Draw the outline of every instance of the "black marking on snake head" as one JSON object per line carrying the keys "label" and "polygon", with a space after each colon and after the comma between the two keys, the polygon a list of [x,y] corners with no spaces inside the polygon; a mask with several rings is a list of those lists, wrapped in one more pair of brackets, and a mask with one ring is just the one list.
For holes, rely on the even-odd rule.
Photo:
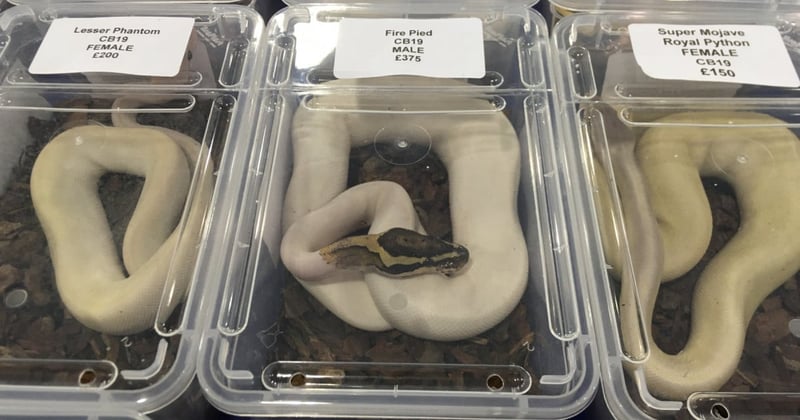
{"label": "black marking on snake head", "polygon": [[460,245],[429,236],[420,234],[411,230],[400,228],[393,228],[381,234],[377,240],[380,247],[388,254],[394,257],[409,257],[419,260],[413,263],[405,264],[394,264],[382,269],[390,274],[397,275],[404,273],[436,272],[447,275],[454,274],[466,265],[469,259],[468,249]]}

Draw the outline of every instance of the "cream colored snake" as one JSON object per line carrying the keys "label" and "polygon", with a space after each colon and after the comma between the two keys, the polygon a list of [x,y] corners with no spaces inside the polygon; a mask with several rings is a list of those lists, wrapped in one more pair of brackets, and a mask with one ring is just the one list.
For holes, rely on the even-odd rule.
{"label": "cream colored snake", "polygon": [[[612,217],[614,205],[602,164],[596,178],[602,217],[601,226],[606,258],[623,282],[622,291],[635,289],[629,285],[635,280],[650,346],[649,356],[643,363],[647,389],[657,397],[681,401],[694,391],[716,391],[730,378],[739,363],[750,318],[760,303],[772,292],[800,269],[800,142],[781,120],[762,114],[746,112],[702,112],[674,114],[658,120],[637,141],[611,108],[601,107],[608,140],[607,146],[621,204],[627,247],[617,243]],[[734,188],[741,215],[740,230],[714,257],[700,275],[693,295],[691,333],[687,345],[676,355],[666,354],[653,343],[651,331],[652,316],[660,283],[680,277],[698,263],[710,241],[712,224],[711,211],[700,179],[708,176],[722,178]],[[635,294],[623,292],[619,298],[621,332],[626,351],[635,359],[647,356],[641,342]],[[628,259],[633,272],[625,268]]]}
{"label": "cream colored snake", "polygon": [[[55,136],[38,155],[31,176],[31,195],[36,212],[47,239],[59,294],[70,313],[87,327],[109,334],[130,334],[153,328],[157,313],[169,314],[182,299],[191,280],[205,214],[213,189],[213,177],[206,148],[190,137],[169,129],[137,124],[134,113],[112,113],[113,127],[88,125],[69,129]],[[113,242],[109,225],[97,191],[99,178],[106,172],[121,172],[145,177],[144,186],[125,233],[122,249],[123,268]],[[140,102],[134,98],[121,98],[114,103],[115,108],[133,108]]]}
{"label": "cream colored snake", "polygon": [[[527,283],[528,266],[527,249],[517,215],[517,194],[520,165],[519,140],[510,122],[487,101],[459,94],[431,93],[429,88],[414,93],[390,94],[345,91],[314,97],[315,109],[300,105],[296,111],[292,128],[293,169],[284,204],[281,258],[286,267],[319,301],[344,321],[361,329],[377,331],[395,328],[412,335],[435,340],[459,340],[479,334],[500,322],[518,303]],[[399,184],[387,181],[370,182],[346,188],[350,148],[372,143],[384,127],[413,127],[405,141],[429,143],[448,170],[453,241],[469,250],[469,259],[464,268],[448,277],[439,273],[423,273],[400,279],[377,272],[339,268],[325,261],[319,250],[366,226],[371,234],[380,234],[397,227],[425,234],[409,195]],[[350,86],[465,87],[463,83],[449,80],[398,76],[325,83],[328,90],[345,83]],[[422,104],[431,111],[407,112],[416,105]],[[450,109],[456,112],[435,112],[434,109]]]}

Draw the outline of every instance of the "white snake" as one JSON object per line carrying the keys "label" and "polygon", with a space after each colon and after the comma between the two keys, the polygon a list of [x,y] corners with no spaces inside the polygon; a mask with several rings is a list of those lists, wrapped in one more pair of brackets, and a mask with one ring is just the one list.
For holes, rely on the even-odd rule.
{"label": "white snake", "polygon": [[[619,123],[615,113],[605,110],[604,116],[608,134],[611,159],[620,196],[629,252],[650,344],[650,355],[643,365],[647,388],[652,394],[665,399],[682,400],[695,391],[716,391],[730,378],[739,363],[750,318],[760,303],[772,292],[800,269],[800,142],[791,131],[781,126],[784,122],[763,114],[743,112],[704,112],[675,114],[656,121],[667,126],[651,128],[634,144],[631,136],[619,133],[627,129]],[[686,346],[677,355],[667,355],[653,343],[650,327],[659,284],[683,275],[701,260],[710,240],[712,225],[710,208],[701,183],[701,176],[714,176],[726,180],[735,190],[741,214],[740,230],[708,264],[697,281],[693,297],[691,333]],[[623,342],[633,357],[641,357],[643,350],[638,340],[637,306],[632,292],[620,295],[620,317]],[[616,270],[623,266],[621,253],[613,239],[608,186],[599,178],[601,212],[607,216],[601,225],[607,259]],[[632,274],[622,271],[623,290],[630,289]]]}
{"label": "white snake", "polygon": [[[439,340],[456,340],[474,336],[496,325],[517,305],[526,286],[528,269],[527,250],[517,215],[517,194],[520,164],[519,141],[509,121],[485,100],[425,92],[410,94],[367,94],[333,93],[314,99],[321,109],[348,109],[354,112],[338,112],[298,107],[292,129],[294,166],[284,205],[283,222],[285,233],[281,246],[281,257],[288,270],[323,304],[344,321],[361,329],[376,331],[394,328],[418,337]],[[454,241],[469,250],[469,261],[463,270],[450,278],[434,273],[398,279],[379,274],[339,269],[327,263],[317,251],[357,229],[368,226],[371,234],[398,227],[423,232],[412,203],[405,190],[396,183],[383,181],[370,182],[346,189],[350,147],[371,143],[382,128],[399,125],[421,128],[429,134],[433,150],[447,167],[450,185],[450,205]],[[388,77],[345,81],[352,85],[440,86],[463,87],[461,82],[410,77]],[[391,112],[409,107],[409,100],[439,109],[472,110],[479,113]],[[409,138],[409,142],[425,142],[429,139]],[[326,87],[334,87],[340,82],[330,82]],[[357,112],[378,109],[385,112]]]}
{"label": "white snake", "polygon": [[[191,277],[206,209],[213,189],[212,176],[207,149],[190,137],[166,128],[138,125],[134,113],[112,113],[114,127],[84,126],[69,129],[54,137],[38,155],[31,176],[31,195],[36,212],[47,239],[59,293],[65,306],[75,318],[88,327],[101,332],[120,335],[140,332],[153,327],[165,290],[168,294],[163,310],[170,313],[184,296]],[[105,213],[97,192],[98,179],[106,172],[121,172],[145,177],[145,181],[139,200],[126,230],[122,248],[124,269],[120,263]],[[122,98],[115,101],[114,108],[128,108],[139,103],[136,99]],[[179,223],[187,199],[191,200],[181,223]],[[192,175],[196,172],[196,185],[192,190]]]}

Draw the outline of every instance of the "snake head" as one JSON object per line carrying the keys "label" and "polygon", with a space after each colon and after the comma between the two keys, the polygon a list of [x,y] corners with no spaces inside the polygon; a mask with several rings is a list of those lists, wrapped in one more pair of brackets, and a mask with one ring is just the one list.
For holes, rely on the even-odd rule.
{"label": "snake head", "polygon": [[380,256],[384,263],[384,267],[381,267],[381,271],[394,276],[409,276],[418,274],[439,273],[448,276],[452,276],[461,270],[469,260],[469,252],[466,247],[407,229],[399,228],[392,228],[379,235],[377,239],[378,244],[384,255]]}
{"label": "snake head", "polygon": [[411,230],[400,228],[392,228],[382,233],[348,237],[335,242],[319,250],[320,255],[326,263],[334,265],[340,269],[368,272],[376,272],[393,277],[409,277],[424,274],[441,274],[447,276],[452,276],[462,269],[469,260],[469,252],[465,247]]}

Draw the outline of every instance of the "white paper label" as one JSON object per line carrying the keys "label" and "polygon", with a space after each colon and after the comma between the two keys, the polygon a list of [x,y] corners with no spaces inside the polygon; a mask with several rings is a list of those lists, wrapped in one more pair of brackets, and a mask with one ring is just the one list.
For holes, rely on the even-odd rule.
{"label": "white paper label", "polygon": [[352,78],[394,75],[416,75],[433,77],[478,78],[485,76],[485,69],[482,21],[477,18],[419,19],[365,19],[343,18],[340,23],[334,66],[334,75],[338,78]]}
{"label": "white paper label", "polygon": [[762,25],[677,25],[655,24],[630,24],[629,31],[634,55],[643,72],[652,78],[703,81],[728,82],[783,87],[798,87],[800,82],[780,34],[775,27]]}
{"label": "white paper label", "polygon": [[194,21],[192,17],[103,17],[101,18],[62,18],[54,20],[50,26],[29,68],[30,74],[55,74],[85,72],[107,72],[146,76],[172,77],[178,73],[187,47]]}

